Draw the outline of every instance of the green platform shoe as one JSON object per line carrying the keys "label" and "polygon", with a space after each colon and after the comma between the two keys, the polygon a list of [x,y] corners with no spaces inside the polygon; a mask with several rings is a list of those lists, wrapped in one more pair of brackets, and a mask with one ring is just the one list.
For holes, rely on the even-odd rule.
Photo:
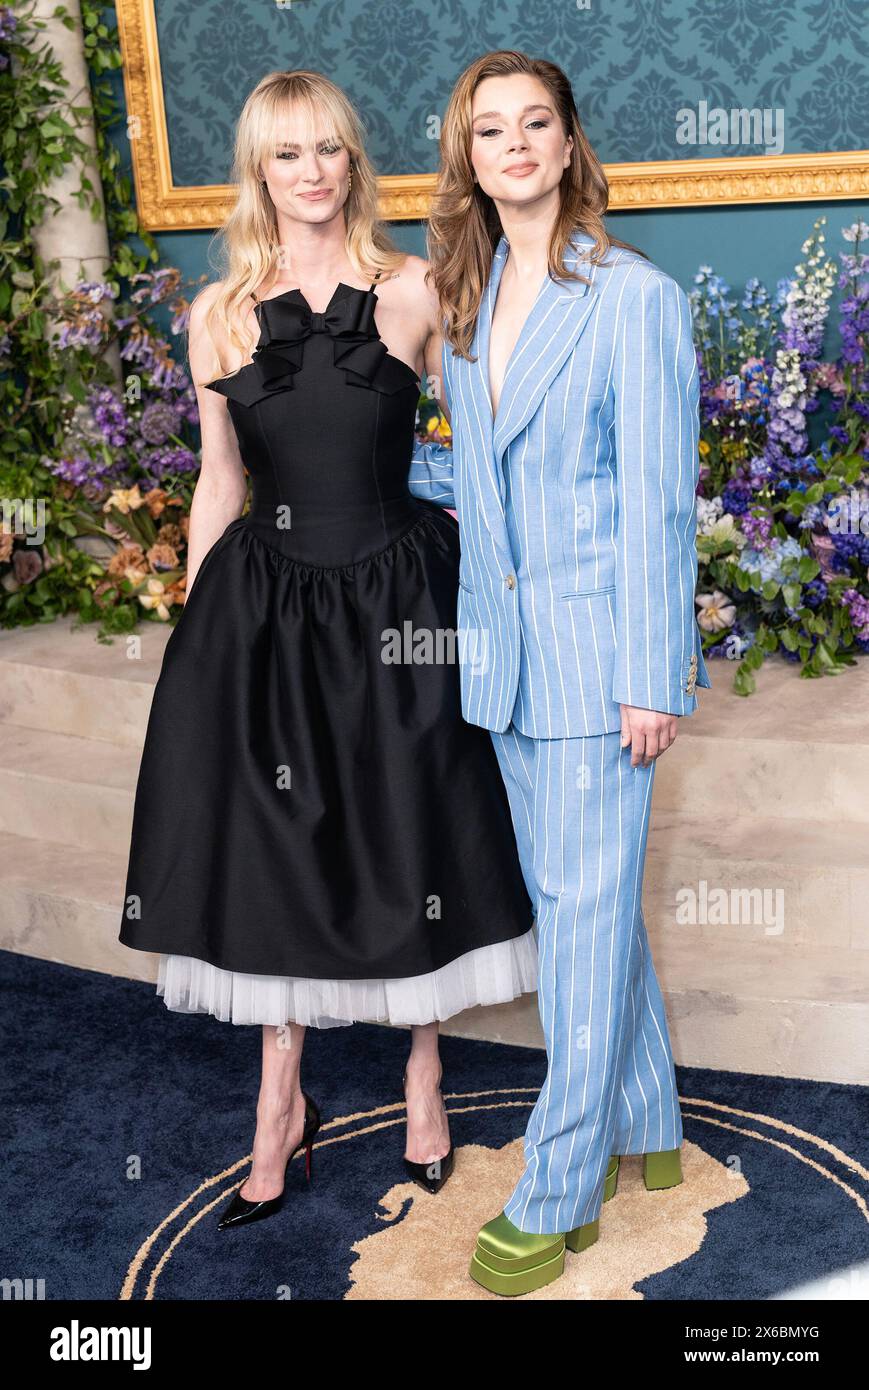
{"label": "green platform shoe", "polygon": [[603,1197],[604,1202],[610,1200],[615,1194],[617,1189],[619,1170],[619,1155],[613,1155],[610,1159],[605,1181]]}
{"label": "green platform shoe", "polygon": [[[509,1297],[529,1293],[555,1280],[564,1272],[565,1250],[580,1254],[599,1239],[599,1219],[572,1229],[563,1234],[538,1234],[522,1232],[503,1212],[480,1230],[469,1271],[475,1281],[492,1292]],[[604,1201],[614,1195],[618,1179],[619,1157],[611,1156],[604,1186]]]}
{"label": "green platform shoe", "polygon": [[[651,1152],[643,1155],[643,1173],[645,1188],[650,1191],[666,1189],[680,1184],[683,1180],[681,1166],[680,1149],[669,1151]],[[611,1158],[606,1178],[603,1201],[607,1201],[616,1194],[619,1169],[619,1156],[615,1155]]]}
{"label": "green platform shoe", "polygon": [[647,1190],[666,1189],[680,1184],[683,1180],[681,1165],[680,1149],[644,1154],[643,1170],[644,1182]]}
{"label": "green platform shoe", "polygon": [[[599,1218],[592,1222],[575,1228],[565,1234],[565,1240],[566,1248],[572,1252],[580,1253],[596,1242],[599,1236]],[[617,1184],[619,1163],[618,1156],[611,1156],[609,1163],[604,1188],[603,1201],[609,1200],[615,1193]]]}
{"label": "green platform shoe", "polygon": [[[542,1287],[561,1276],[564,1270],[566,1250],[580,1254],[599,1239],[599,1219],[572,1229],[563,1234],[538,1234],[522,1232],[502,1213],[481,1229],[469,1271],[472,1278],[491,1292],[508,1296],[528,1293]],[[610,1162],[614,1177],[616,1170]]]}
{"label": "green platform shoe", "polygon": [[561,1276],[565,1262],[565,1236],[561,1234],[537,1234],[520,1231],[503,1212],[480,1230],[469,1270],[471,1278],[491,1292],[507,1296],[526,1294],[542,1287]]}

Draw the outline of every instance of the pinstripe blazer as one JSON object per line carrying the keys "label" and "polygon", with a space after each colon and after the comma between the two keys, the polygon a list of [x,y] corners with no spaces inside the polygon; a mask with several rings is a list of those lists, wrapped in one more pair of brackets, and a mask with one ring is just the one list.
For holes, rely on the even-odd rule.
{"label": "pinstripe blazer", "polygon": [[470,362],[444,347],[444,392],[452,415],[453,449],[429,445],[416,451],[408,483],[414,495],[456,509],[460,527],[459,655],[464,718],[499,732],[511,723],[533,738],[591,735],[620,729],[620,703],[686,716],[696,709],[695,685],[710,686],[695,616],[699,385],[688,298],[673,278],[634,252],[612,247],[599,265],[581,264],[592,237],[577,229],[566,256],[592,283],[545,280],[506,368],[498,410],[493,420],[488,380],[488,359],[493,309],[509,246],[501,236],[480,308]]}

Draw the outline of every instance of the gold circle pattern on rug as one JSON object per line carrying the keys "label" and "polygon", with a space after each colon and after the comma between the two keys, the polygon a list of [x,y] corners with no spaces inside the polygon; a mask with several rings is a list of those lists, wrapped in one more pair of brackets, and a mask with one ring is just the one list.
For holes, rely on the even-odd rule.
{"label": "gold circle pattern on rug", "polygon": [[[163,1219],[140,1246],[130,1263],[119,1294],[119,1300],[153,1300],[159,1277],[181,1242],[244,1181],[252,1156],[248,1155],[202,1182]],[[823,1151],[861,1182],[869,1185],[869,1170],[828,1140],[774,1117],[695,1097],[680,1099],[683,1117],[772,1145],[812,1169],[821,1177],[837,1185],[854,1203],[865,1221],[869,1222],[867,1198],[810,1154],[804,1154],[791,1143],[718,1117],[726,1115],[763,1125]],[[314,1147],[318,1149],[353,1140],[405,1123],[405,1106],[401,1101],[354,1114],[336,1117],[322,1125]],[[520,1087],[445,1094],[445,1102],[481,1102],[492,1096],[501,1098],[491,1103],[448,1104],[448,1114],[474,1113],[494,1109],[531,1108],[540,1088]],[[162,1239],[191,1208],[195,1210],[162,1247]],[[143,1291],[137,1292],[139,1281],[153,1256],[154,1262]],[[202,1206],[196,1206],[198,1200],[218,1188],[218,1194]],[[709,1114],[683,1108],[690,1106],[717,1113]],[[244,1173],[228,1186],[223,1185],[244,1169]],[[486,1146],[467,1145],[468,1149]],[[523,1096],[527,1099],[505,1099]]]}

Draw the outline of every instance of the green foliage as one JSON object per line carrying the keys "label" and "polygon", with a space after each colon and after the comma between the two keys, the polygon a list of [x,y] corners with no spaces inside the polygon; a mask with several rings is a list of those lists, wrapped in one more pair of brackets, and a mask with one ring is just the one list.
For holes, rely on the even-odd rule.
{"label": "green foliage", "polygon": [[[51,265],[42,264],[37,248],[37,228],[61,206],[51,189],[57,177],[76,170],[77,183],[70,196],[96,220],[106,219],[111,257],[101,279],[116,291],[158,261],[156,241],[139,226],[130,178],[110,133],[124,121],[116,96],[116,75],[123,63],[116,28],[106,22],[107,6],[82,0],[81,13],[90,83],[89,103],[71,91],[32,4],[2,11],[12,35],[1,45],[10,62],[0,74],[0,157],[5,174],[0,182],[0,353],[0,496],[3,500],[4,557],[0,570],[0,626],[48,621],[70,612],[107,630],[129,630],[143,614],[132,583],[121,581],[106,594],[106,565],[76,543],[82,536],[99,535],[110,541],[96,488],[89,495],[58,477],[47,464],[62,457],[74,424],[94,386],[117,386],[106,354],[116,349],[118,334],[109,316],[98,350],[90,342],[58,348],[55,326],[69,313],[69,300],[54,288]],[[19,503],[40,505],[45,519],[44,543],[8,550],[10,530],[20,538]],[[144,507],[137,523],[147,545],[157,537],[153,520]],[[60,4],[55,11],[67,28],[75,28],[75,18]],[[89,140],[93,121],[97,156]],[[124,521],[115,510],[109,517],[117,524]],[[23,567],[11,564],[25,551]]]}

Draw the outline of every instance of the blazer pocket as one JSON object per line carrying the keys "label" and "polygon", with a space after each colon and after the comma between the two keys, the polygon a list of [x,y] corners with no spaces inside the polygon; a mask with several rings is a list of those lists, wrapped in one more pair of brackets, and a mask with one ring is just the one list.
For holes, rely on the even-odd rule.
{"label": "blazer pocket", "polygon": [[616,586],[607,586],[609,587],[566,592],[558,596],[562,599],[568,600],[574,598],[589,597],[597,595],[610,595],[616,593]]}

